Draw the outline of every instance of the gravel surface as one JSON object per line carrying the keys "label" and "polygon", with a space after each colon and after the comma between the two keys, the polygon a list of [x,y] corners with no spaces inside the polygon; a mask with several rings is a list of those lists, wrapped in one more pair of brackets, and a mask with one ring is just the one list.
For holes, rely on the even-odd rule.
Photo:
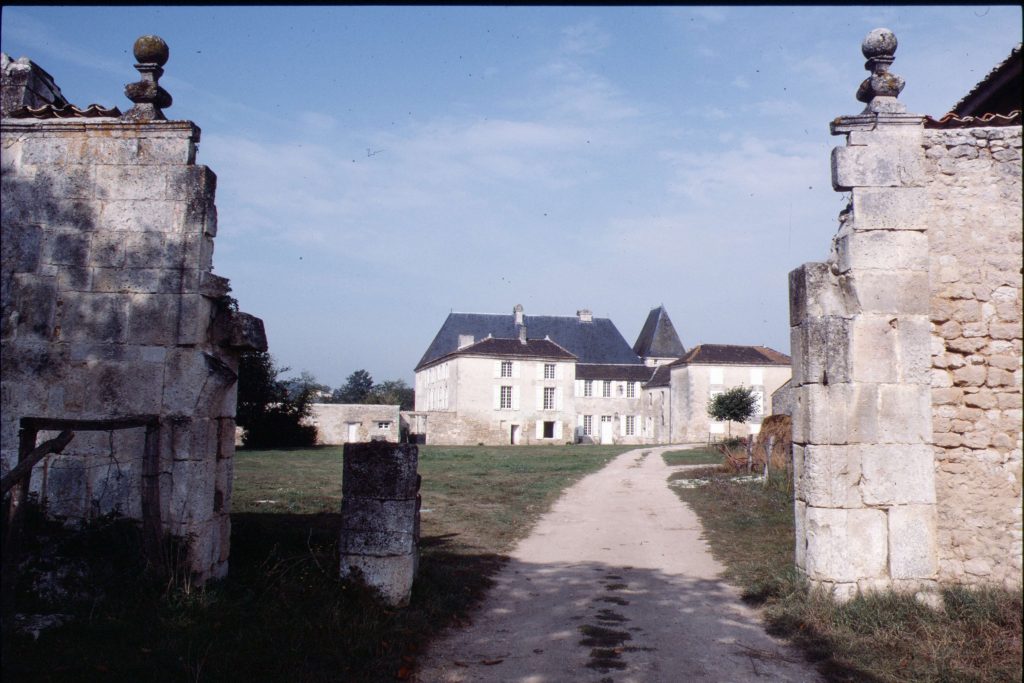
{"label": "gravel surface", "polygon": [[756,612],[741,603],[737,589],[717,579],[722,569],[702,539],[699,518],[667,487],[666,478],[681,467],[666,467],[660,452],[680,448],[641,448],[624,454],[568,489],[527,538],[518,545],[468,627],[443,633],[421,659],[415,679],[421,683],[492,681],[524,683],[640,683],[700,681],[820,681],[818,675],[799,653],[765,633]]}

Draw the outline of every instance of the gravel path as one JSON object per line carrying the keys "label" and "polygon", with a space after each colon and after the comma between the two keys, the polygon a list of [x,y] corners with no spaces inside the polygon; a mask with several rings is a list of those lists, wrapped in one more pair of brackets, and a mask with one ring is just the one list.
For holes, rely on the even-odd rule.
{"label": "gravel path", "polygon": [[693,681],[819,681],[819,677],[799,654],[765,633],[755,612],[741,603],[736,589],[716,579],[722,568],[710,555],[697,517],[665,484],[672,471],[661,458],[662,448],[640,448],[624,454],[568,489],[515,551],[468,627],[444,633],[421,659],[416,680],[421,683],[492,682],[539,683],[591,682],[596,683],[671,683]]}

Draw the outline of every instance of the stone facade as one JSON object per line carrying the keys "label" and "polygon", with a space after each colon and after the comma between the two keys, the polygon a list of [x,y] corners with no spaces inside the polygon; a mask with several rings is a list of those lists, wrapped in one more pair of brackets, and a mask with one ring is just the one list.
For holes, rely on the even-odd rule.
{"label": "stone facade", "polygon": [[[189,121],[46,117],[50,110],[25,118],[3,117],[2,132],[2,413],[0,433],[3,472],[9,471],[19,460],[19,434],[31,440],[51,429],[73,428],[76,437],[62,454],[49,456],[32,471],[30,486],[53,516],[82,520],[110,512],[145,519],[161,531],[191,540],[187,564],[197,582],[226,574],[228,563],[238,355],[243,349],[266,347],[261,320],[234,311],[227,299],[228,281],[212,273],[213,242],[217,228],[214,173],[194,162],[200,130]],[[19,108],[4,106],[5,115]]]}
{"label": "stone facade", "polygon": [[907,114],[896,100],[903,80],[887,71],[897,42],[890,32],[877,29],[865,40],[864,51],[873,74],[861,87],[857,97],[869,105],[862,114],[834,120],[833,133],[847,135],[847,143],[832,154],[833,187],[851,193],[828,263],[806,264],[790,274],[793,369],[793,419],[797,564],[814,584],[832,588],[840,600],[871,589],[928,590],[941,582],[1019,585],[1021,570],[1021,204],[1020,125],[947,129],[925,128],[925,117]]}
{"label": "stone facade", "polygon": [[[676,443],[721,440],[728,436],[741,437],[758,434],[762,417],[773,414],[772,393],[791,378],[791,369],[788,363],[769,364],[765,363],[758,364],[687,362],[678,362],[671,367],[671,442]],[[760,398],[760,410],[746,423],[734,423],[730,425],[713,419],[707,413],[708,402],[716,394],[738,386],[751,387]]]}
{"label": "stone facade", "polygon": [[313,403],[311,407],[311,415],[307,422],[317,428],[317,444],[328,445],[376,441],[398,442],[400,434],[399,413],[399,405],[335,404]]}

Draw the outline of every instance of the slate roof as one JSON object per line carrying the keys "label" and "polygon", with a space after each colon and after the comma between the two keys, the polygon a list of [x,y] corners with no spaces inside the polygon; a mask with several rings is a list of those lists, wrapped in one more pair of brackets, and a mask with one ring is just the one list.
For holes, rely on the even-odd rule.
{"label": "slate roof", "polygon": [[[547,337],[576,357],[578,363],[599,364],[643,365],[642,361],[632,350],[610,319],[594,317],[591,322],[581,322],[577,316],[527,316],[523,319],[529,339],[540,339]],[[519,333],[513,314],[450,313],[417,365],[416,370],[458,350],[459,335],[471,335],[479,341],[489,335],[500,340],[518,340]]]}
{"label": "slate roof", "polygon": [[727,365],[731,364],[748,365],[791,365],[791,357],[767,347],[757,346],[724,345],[712,344],[703,344],[693,348],[684,356],[670,365],[674,367],[683,365],[700,364]]}
{"label": "slate roof", "polygon": [[664,307],[660,306],[651,310],[633,348],[634,352],[641,357],[678,358],[684,355],[686,351]]}
{"label": "slate roof", "polygon": [[478,355],[512,357],[528,357],[558,360],[574,360],[575,356],[557,344],[547,339],[528,339],[525,343],[517,339],[486,338],[480,341],[448,354],[441,358],[457,355]]}
{"label": "slate roof", "polygon": [[607,380],[647,382],[651,379],[653,368],[643,365],[584,364],[577,363],[575,378],[581,380]]}
{"label": "slate roof", "polygon": [[656,368],[650,380],[646,383],[646,388],[665,387],[670,386],[671,369],[670,365],[661,365]]}

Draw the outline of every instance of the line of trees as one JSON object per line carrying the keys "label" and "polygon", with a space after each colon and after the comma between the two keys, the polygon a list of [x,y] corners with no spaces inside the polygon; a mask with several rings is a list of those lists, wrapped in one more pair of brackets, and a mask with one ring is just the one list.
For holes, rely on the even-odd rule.
{"label": "line of trees", "polygon": [[414,406],[414,390],[402,380],[389,380],[376,384],[365,369],[357,370],[349,375],[344,385],[335,389],[321,383],[308,371],[303,371],[295,378],[281,379],[291,368],[278,366],[269,352],[253,352],[242,354],[239,370],[237,411],[236,423],[244,429],[243,446],[251,448],[273,448],[310,446],[316,443],[316,428],[302,423],[311,413],[311,403],[347,403],[399,405],[400,410],[412,410]]}

